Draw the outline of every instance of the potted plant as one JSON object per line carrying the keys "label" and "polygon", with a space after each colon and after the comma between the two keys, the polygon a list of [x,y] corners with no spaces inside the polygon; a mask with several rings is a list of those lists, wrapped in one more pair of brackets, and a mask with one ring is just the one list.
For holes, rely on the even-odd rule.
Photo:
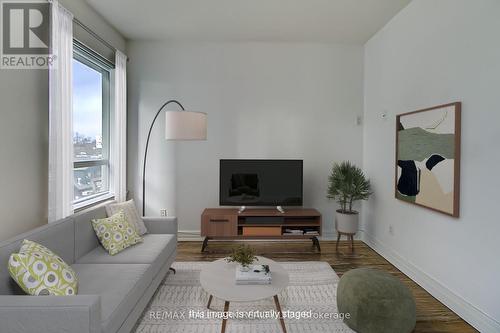
{"label": "potted plant", "polygon": [[224,260],[228,262],[235,262],[239,264],[239,269],[242,271],[248,271],[252,263],[257,260],[254,250],[249,246],[244,245],[240,245],[232,250],[232,254]]}
{"label": "potted plant", "polygon": [[340,209],[336,210],[336,227],[338,232],[346,234],[354,234],[357,232],[359,223],[359,213],[351,208],[354,202],[360,200],[367,200],[372,193],[370,182],[365,176],[361,169],[347,160],[339,164],[337,162],[333,165],[331,173],[329,177],[329,184],[327,198],[336,200],[340,205]]}

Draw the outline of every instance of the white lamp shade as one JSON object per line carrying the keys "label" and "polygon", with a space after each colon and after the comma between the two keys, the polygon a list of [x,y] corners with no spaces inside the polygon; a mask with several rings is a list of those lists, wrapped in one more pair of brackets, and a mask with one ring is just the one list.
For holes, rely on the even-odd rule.
{"label": "white lamp shade", "polygon": [[166,140],[206,140],[207,136],[207,117],[206,113],[190,111],[165,111],[165,136]]}

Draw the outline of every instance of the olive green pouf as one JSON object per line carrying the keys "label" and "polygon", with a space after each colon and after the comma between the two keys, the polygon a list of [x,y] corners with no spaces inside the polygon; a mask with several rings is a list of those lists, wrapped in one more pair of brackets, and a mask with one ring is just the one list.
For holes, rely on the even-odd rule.
{"label": "olive green pouf", "polygon": [[399,280],[389,274],[379,270],[366,268],[361,268],[349,271],[343,275],[339,282],[337,292],[337,304],[339,313],[349,314],[349,318],[345,317],[344,322],[352,329],[360,333],[403,333],[412,332],[415,327],[416,321],[416,305],[412,294],[408,288]]}

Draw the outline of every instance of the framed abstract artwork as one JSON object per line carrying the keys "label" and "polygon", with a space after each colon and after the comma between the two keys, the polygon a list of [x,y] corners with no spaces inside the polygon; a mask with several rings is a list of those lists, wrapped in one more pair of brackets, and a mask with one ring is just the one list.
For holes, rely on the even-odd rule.
{"label": "framed abstract artwork", "polygon": [[460,142],[461,120],[461,103],[457,102],[398,115],[396,119],[396,170],[395,195],[397,199],[434,210],[455,217],[459,217],[460,179]]}

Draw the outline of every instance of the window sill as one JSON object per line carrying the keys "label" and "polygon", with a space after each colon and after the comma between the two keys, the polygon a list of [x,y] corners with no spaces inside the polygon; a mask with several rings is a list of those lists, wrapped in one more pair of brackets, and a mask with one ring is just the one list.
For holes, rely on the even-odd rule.
{"label": "window sill", "polygon": [[114,194],[112,193],[105,193],[86,200],[73,204],[73,209],[75,213],[89,208],[93,206],[95,206],[105,201],[114,199]]}

